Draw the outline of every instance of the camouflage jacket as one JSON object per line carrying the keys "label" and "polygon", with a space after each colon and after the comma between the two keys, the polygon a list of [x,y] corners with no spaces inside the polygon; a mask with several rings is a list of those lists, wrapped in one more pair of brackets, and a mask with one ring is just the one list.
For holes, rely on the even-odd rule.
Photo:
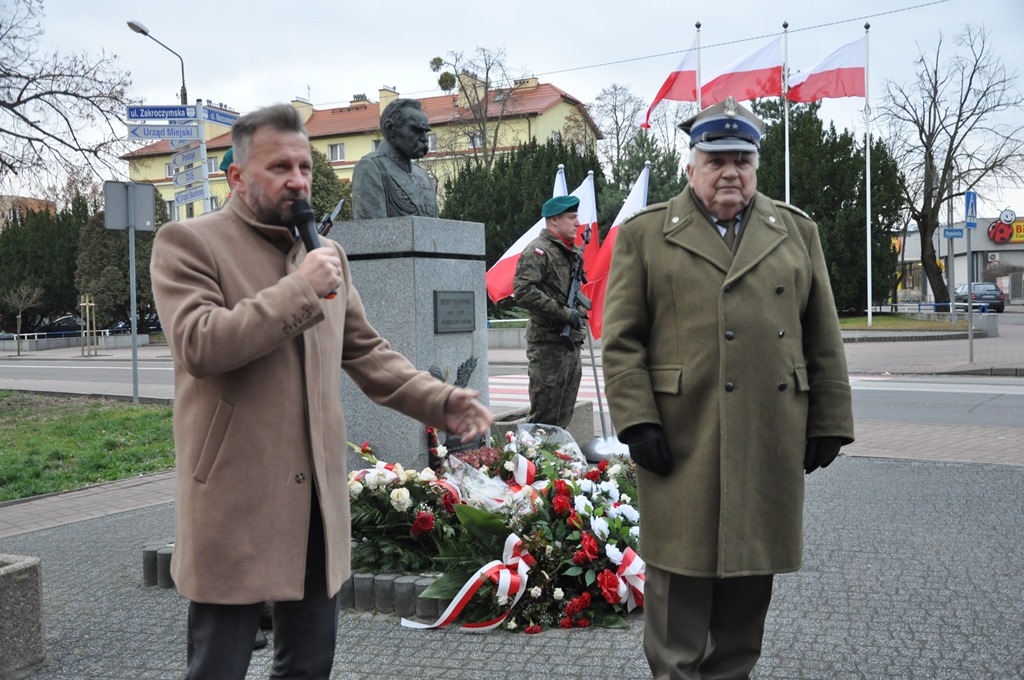
{"label": "camouflage jacket", "polygon": [[[548,229],[544,229],[538,237],[530,243],[519,258],[513,284],[513,292],[516,304],[529,312],[531,322],[527,332],[527,342],[558,340],[563,328],[570,318],[570,311],[567,302],[571,283],[570,278],[573,258],[582,251],[577,247],[570,248]],[[582,343],[586,336],[586,324],[582,328],[572,330],[571,339],[578,344]],[[581,315],[586,311],[581,307],[577,310]]]}

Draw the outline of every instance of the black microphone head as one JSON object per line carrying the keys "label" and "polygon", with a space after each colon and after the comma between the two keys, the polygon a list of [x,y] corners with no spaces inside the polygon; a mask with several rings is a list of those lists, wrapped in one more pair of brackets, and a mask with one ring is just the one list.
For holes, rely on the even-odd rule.
{"label": "black microphone head", "polygon": [[292,200],[291,209],[292,225],[304,224],[315,221],[313,210],[310,204],[306,199],[300,198]]}

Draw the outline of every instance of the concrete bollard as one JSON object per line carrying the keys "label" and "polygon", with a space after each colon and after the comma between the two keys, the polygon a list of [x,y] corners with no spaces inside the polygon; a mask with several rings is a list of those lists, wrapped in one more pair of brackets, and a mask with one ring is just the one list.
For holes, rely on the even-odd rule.
{"label": "concrete bollard", "polygon": [[374,579],[374,590],[375,608],[378,613],[392,613],[395,609],[395,580],[401,576],[400,574],[388,573],[376,575]]}
{"label": "concrete bollard", "polygon": [[432,577],[424,577],[419,579],[415,582],[416,602],[415,608],[417,617],[423,620],[432,622],[436,619],[438,614],[436,599],[421,596],[422,592],[433,583],[436,579]]}
{"label": "concrete bollard", "polygon": [[354,588],[354,595],[355,609],[361,611],[371,611],[374,606],[374,575],[365,573],[355,573],[352,577]]}
{"label": "concrete bollard", "polygon": [[163,588],[174,588],[174,585],[170,569],[173,546],[165,546],[158,549],[156,553],[157,567],[157,585]]}
{"label": "concrete bollard", "polygon": [[45,661],[45,647],[43,631],[42,584],[41,563],[39,558],[0,554],[0,678],[25,677]]}
{"label": "concrete bollard", "polygon": [[342,585],[339,592],[340,608],[343,609],[354,609],[354,590],[353,581],[351,575]]}
{"label": "concrete bollard", "polygon": [[398,577],[394,582],[395,594],[395,612],[399,617],[406,618],[410,618],[416,615],[416,606],[417,598],[416,583],[420,580],[421,576],[411,575]]}

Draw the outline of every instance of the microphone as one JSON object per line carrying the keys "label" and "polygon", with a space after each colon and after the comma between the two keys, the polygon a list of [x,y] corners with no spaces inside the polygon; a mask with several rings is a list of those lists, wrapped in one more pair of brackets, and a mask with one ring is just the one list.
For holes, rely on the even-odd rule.
{"label": "microphone", "polygon": [[[307,200],[300,198],[292,201],[291,210],[292,224],[298,232],[308,252],[320,247],[320,240],[315,224],[315,219],[312,207]],[[327,299],[333,299],[337,292],[333,290],[323,297]]]}

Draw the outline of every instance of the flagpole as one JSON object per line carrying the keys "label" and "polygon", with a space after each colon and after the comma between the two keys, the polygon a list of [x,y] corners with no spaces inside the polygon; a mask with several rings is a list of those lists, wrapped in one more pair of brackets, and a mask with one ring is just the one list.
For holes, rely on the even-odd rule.
{"label": "flagpole", "polygon": [[866,135],[866,225],[867,273],[867,327],[872,328],[872,244],[871,223],[872,219],[871,192],[871,117],[869,81],[868,36],[870,27],[870,23],[865,23],[865,105]]}
{"label": "flagpole", "polygon": [[791,203],[790,190],[790,156],[789,133],[789,108],[787,96],[788,90],[788,22],[784,21],[782,25],[784,29],[783,42],[782,89],[782,96],[784,108],[784,138],[785,150],[784,154],[785,162],[785,203]]}
{"label": "flagpole", "polygon": [[698,112],[702,110],[701,101],[701,87],[702,89],[700,58],[700,35],[701,21],[695,22],[696,34],[696,101]]}

